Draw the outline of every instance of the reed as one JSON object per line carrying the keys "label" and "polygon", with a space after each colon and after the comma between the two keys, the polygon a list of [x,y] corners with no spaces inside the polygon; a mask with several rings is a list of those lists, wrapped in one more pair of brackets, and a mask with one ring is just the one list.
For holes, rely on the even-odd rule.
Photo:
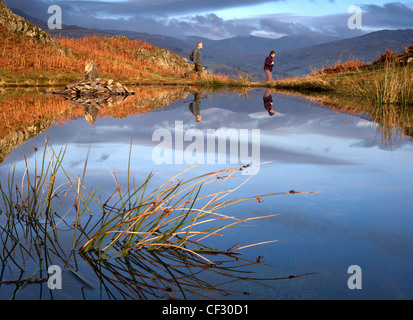
{"label": "reed", "polygon": [[[294,276],[265,278],[257,275],[256,267],[270,267],[259,257],[255,260],[246,260],[235,254],[227,254],[224,259],[218,254],[208,254],[216,261],[213,265],[205,263],[203,259],[189,252],[171,250],[156,251],[137,250],[131,251],[128,255],[106,260],[99,259],[96,251],[81,255],[87,262],[99,279],[106,295],[114,299],[120,297],[124,299],[214,299],[224,298],[230,295],[263,297],[263,293],[254,292],[254,286],[259,286],[271,290],[277,290],[272,285],[272,281],[285,280],[308,275],[309,273]],[[214,281],[209,278],[212,274]]]}
{"label": "reed", "polygon": [[396,105],[408,106],[413,104],[413,65],[400,66],[397,62],[386,60],[382,65],[368,73],[364,71],[358,71],[344,79],[342,85],[337,88],[338,93],[349,95],[363,99],[377,105],[398,104]]}
{"label": "reed", "polygon": [[[100,206],[104,212],[104,217],[99,225],[99,229],[93,234],[88,242],[81,248],[80,252],[94,251],[98,252],[101,259],[120,256],[137,249],[155,250],[178,249],[199,255],[208,250],[203,245],[204,240],[213,236],[222,236],[221,232],[227,228],[246,224],[253,220],[271,217],[275,215],[241,219],[234,216],[220,213],[218,211],[233,204],[249,200],[255,200],[257,196],[241,199],[224,201],[225,197],[231,194],[235,190],[227,190],[201,196],[201,189],[206,186],[217,181],[217,175],[226,174],[228,179],[243,168],[234,168],[213,172],[186,180],[177,180],[186,170],[168,180],[150,192],[146,191],[153,174],[150,174],[142,185],[137,188],[133,186],[124,191],[118,186],[116,194],[112,195],[110,201],[115,202],[112,206],[107,202],[101,203]],[[235,248],[224,253],[236,252],[248,246]],[[258,197],[270,196],[276,194],[266,194]],[[113,177],[117,181],[115,173]],[[261,244],[257,243],[249,246]]]}
{"label": "reed", "polygon": [[[130,150],[127,185],[123,188],[113,170],[115,193],[103,198],[98,189],[87,188],[87,158],[81,175],[73,175],[62,166],[66,148],[56,152],[47,142],[40,158],[36,148],[30,162],[28,158],[20,181],[16,176],[16,167],[10,168],[7,184],[0,183],[0,210],[8,218],[0,226],[0,263],[11,270],[18,269],[21,274],[20,279],[0,277],[0,284],[13,284],[17,286],[47,281],[42,272],[52,261],[62,265],[89,287],[94,287],[77,272],[75,255],[79,254],[93,269],[110,297],[120,296],[127,299],[164,298],[179,295],[183,298],[191,297],[214,298],[236,292],[232,289],[223,289],[224,285],[239,281],[246,281],[257,284],[267,280],[291,279],[292,277],[257,278],[250,275],[251,271],[242,269],[262,262],[260,257],[255,261],[246,261],[237,256],[240,250],[251,247],[276,242],[272,240],[223,249],[211,249],[205,241],[212,237],[222,237],[225,230],[233,227],[250,226],[254,220],[272,217],[277,214],[242,219],[233,214],[226,214],[221,211],[229,206],[246,201],[262,202],[261,198],[282,194],[295,194],[296,192],[273,193],[232,200],[227,198],[249,180],[232,189],[204,193],[204,189],[213,190],[215,183],[221,185],[236,176],[248,166],[225,169],[183,179],[184,174],[190,175],[190,167],[154,188],[150,182],[154,174],[150,173],[142,184],[136,186],[132,175]],[[220,276],[224,281],[213,285],[203,279],[203,273],[213,273]],[[37,266],[29,275],[24,276],[29,261]],[[69,250],[67,234],[63,244],[60,236],[68,233],[73,237]],[[13,292],[12,298],[16,298],[19,289]],[[226,262],[222,260],[222,255],[228,258]]]}
{"label": "reed", "polygon": [[200,85],[205,88],[218,88],[227,87],[232,88],[230,87],[242,88],[251,86],[251,81],[252,75],[248,73],[242,72],[238,72],[237,76],[229,76],[217,74],[208,74],[201,79]]}
{"label": "reed", "polygon": [[[107,199],[103,201],[98,188],[94,190],[86,188],[87,158],[81,175],[74,176],[63,168],[62,163],[66,150],[56,153],[47,143],[42,155],[42,160],[38,162],[35,149],[33,174],[27,161],[21,182],[16,182],[15,169],[10,169],[7,186],[0,184],[0,190],[3,202],[2,207],[10,222],[17,220],[32,223],[45,219],[50,222],[51,217],[61,216],[59,210],[65,210],[59,223],[73,224],[73,238],[72,249],[82,252],[97,251],[101,259],[124,255],[132,250],[143,249],[150,251],[155,250],[182,250],[202,257],[202,252],[210,251],[202,243],[210,237],[222,236],[224,229],[236,226],[249,225],[253,220],[267,218],[275,215],[241,219],[233,215],[222,214],[221,210],[233,204],[279,194],[290,194],[290,192],[268,194],[233,200],[225,200],[238,188],[203,195],[200,190],[211,184],[228,180],[247,167],[239,167],[212,172],[184,180],[178,179],[192,167],[169,179],[150,192],[148,190],[153,173],[149,174],[145,181],[138,187],[132,182],[130,163],[129,159],[127,188],[123,188],[119,183],[114,170],[112,174],[115,183],[116,191]],[[92,228],[86,228],[82,220],[91,218],[97,210],[103,213]],[[253,244],[222,251],[226,253],[234,252],[248,247],[275,241],[271,241]],[[72,222],[62,222],[72,210],[76,211]],[[59,185],[56,181],[58,176],[66,178]],[[74,204],[67,204],[65,199],[74,199]],[[50,224],[53,231],[57,225]],[[220,178],[224,173],[226,178]]]}

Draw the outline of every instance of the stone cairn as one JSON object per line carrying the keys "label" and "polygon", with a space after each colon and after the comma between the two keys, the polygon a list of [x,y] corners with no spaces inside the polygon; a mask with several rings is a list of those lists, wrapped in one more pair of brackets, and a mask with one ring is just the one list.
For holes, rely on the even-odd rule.
{"label": "stone cairn", "polygon": [[51,93],[66,96],[64,97],[72,98],[77,97],[79,101],[85,98],[95,97],[110,96],[126,96],[133,95],[134,91],[129,89],[125,86],[111,79],[105,79],[99,78],[97,67],[93,61],[90,61],[86,66],[84,75],[82,80],[80,81],[68,84],[65,88],[60,90],[47,91],[44,93]]}
{"label": "stone cairn", "polygon": [[66,85],[65,89],[49,91],[50,90],[45,91],[46,94],[53,94],[62,96],[71,104],[83,106],[86,120],[93,125],[97,118],[99,109],[110,107],[134,95],[134,91],[130,90],[125,86],[118,83],[111,79],[102,79],[98,77],[98,72],[96,66],[92,60],[91,62],[87,64],[84,75],[82,80],[77,82]]}

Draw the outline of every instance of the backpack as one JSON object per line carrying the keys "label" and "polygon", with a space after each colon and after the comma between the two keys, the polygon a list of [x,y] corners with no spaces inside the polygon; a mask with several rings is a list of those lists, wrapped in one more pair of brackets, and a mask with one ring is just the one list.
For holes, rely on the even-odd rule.
{"label": "backpack", "polygon": [[194,55],[194,51],[195,49],[190,53],[189,57],[190,61],[193,61]]}

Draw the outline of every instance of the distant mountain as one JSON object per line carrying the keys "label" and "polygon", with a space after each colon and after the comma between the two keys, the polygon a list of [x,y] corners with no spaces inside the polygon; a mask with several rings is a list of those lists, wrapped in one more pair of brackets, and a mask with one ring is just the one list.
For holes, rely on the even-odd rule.
{"label": "distant mountain", "polygon": [[140,39],[154,45],[171,51],[177,54],[191,50],[193,45],[179,39],[171,37],[160,35],[139,32],[124,30],[109,30],[89,29],[74,25],[62,25],[62,29],[49,29],[46,21],[44,21],[31,16],[20,10],[14,8],[10,8],[14,13],[22,17],[36,26],[55,36],[61,36],[71,38],[81,38],[87,36],[105,36],[122,35],[132,39]]}
{"label": "distant mountain", "polygon": [[218,50],[222,51],[247,54],[269,54],[271,50],[278,52],[283,52],[293,50],[310,46],[329,42],[338,40],[341,38],[322,35],[316,33],[304,36],[286,36],[275,39],[264,38],[250,35],[248,36],[241,36],[220,40],[214,40],[192,36],[187,38],[187,42],[195,43],[198,41],[202,41],[206,47],[214,51]]}
{"label": "distant mountain", "polygon": [[[404,47],[409,46],[413,40],[413,29],[408,29],[404,30],[385,30],[374,32],[361,36],[350,38],[283,52],[279,52],[275,58],[275,77],[282,78],[294,76],[302,76],[311,73],[312,69],[319,69],[322,65],[326,66],[330,66],[339,60],[345,61],[352,58],[357,58],[366,62],[374,61],[376,59],[388,49],[397,52],[403,51]],[[269,53],[261,54],[243,54],[239,52],[230,53],[224,51],[218,52],[204,48],[205,55],[209,61],[218,62],[222,65],[226,65],[226,70],[243,70],[252,73],[255,80],[259,81],[264,80],[263,65],[265,57]]]}
{"label": "distant mountain", "polygon": [[288,36],[276,39],[270,39],[253,36],[237,37],[220,40],[214,40],[198,37],[188,37],[184,40],[166,36],[123,30],[93,30],[75,26],[63,26],[63,30],[49,30],[46,23],[13,8],[13,11],[39,27],[49,31],[54,36],[60,34],[67,37],[80,37],[92,35],[102,35],[106,36],[123,35],[132,38],[139,38],[156,46],[169,50],[182,57],[188,58],[190,51],[196,46],[196,42],[201,40],[204,44],[203,55],[204,65],[207,65],[209,70],[226,74],[236,74],[241,71],[251,73],[256,81],[264,79],[263,70],[263,61],[272,49],[277,51],[275,72],[275,76],[281,78],[306,75],[313,69],[319,69],[322,65],[327,66],[331,65],[340,59],[345,60],[352,58],[357,58],[366,62],[375,60],[388,49],[393,51],[400,52],[413,41],[413,29],[399,30],[383,30],[356,37],[344,39],[339,39],[314,33],[307,36]]}
{"label": "distant mountain", "polygon": [[[276,68],[281,75],[286,76],[302,75],[310,73],[312,68],[318,69],[321,65],[328,66],[333,64],[340,59],[344,61],[350,58],[357,58],[366,62],[371,62],[378,58],[388,49],[397,52],[402,52],[405,47],[410,45],[413,41],[413,29],[407,29],[405,30],[383,30],[356,37],[303,48],[279,54],[276,60],[277,67]],[[257,61],[257,68],[261,64]]]}

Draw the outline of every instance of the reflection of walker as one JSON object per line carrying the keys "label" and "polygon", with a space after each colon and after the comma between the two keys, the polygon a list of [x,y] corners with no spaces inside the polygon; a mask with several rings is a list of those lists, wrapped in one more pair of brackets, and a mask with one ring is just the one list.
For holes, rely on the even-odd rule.
{"label": "reflection of walker", "polygon": [[202,120],[200,113],[201,105],[201,100],[202,94],[198,92],[195,93],[194,94],[194,100],[190,103],[189,108],[192,114],[196,117],[196,121],[199,122]]}
{"label": "reflection of walker", "polygon": [[271,91],[268,89],[266,89],[266,90],[263,97],[264,107],[268,112],[270,116],[273,116],[274,114],[274,110],[272,109],[273,103],[272,94],[271,96]]}

